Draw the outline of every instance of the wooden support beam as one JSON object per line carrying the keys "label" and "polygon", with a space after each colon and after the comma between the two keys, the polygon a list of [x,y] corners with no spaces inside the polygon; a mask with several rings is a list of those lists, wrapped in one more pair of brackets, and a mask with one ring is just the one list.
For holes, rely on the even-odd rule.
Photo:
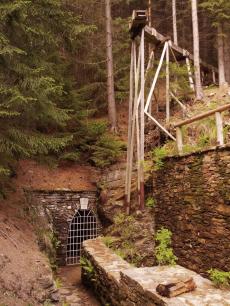
{"label": "wooden support beam", "polygon": [[[154,28],[147,25],[145,27],[146,36],[146,40],[147,40],[156,46],[156,47],[166,42],[164,41],[170,40],[170,37],[167,37],[161,34]],[[194,56],[186,50],[178,46],[172,42],[171,45],[171,47],[174,51],[175,52],[177,61],[184,60],[185,60],[187,56],[192,61],[194,61]],[[208,64],[202,60],[200,60],[200,63],[203,68],[209,71],[210,71],[214,70],[217,74],[218,72],[218,68],[215,67],[209,64]]]}
{"label": "wooden support beam", "polygon": [[176,138],[177,146],[179,154],[182,154],[183,152],[183,140],[182,129],[181,127],[177,127],[176,130]]}
{"label": "wooden support beam", "polygon": [[220,112],[216,112],[215,114],[216,120],[217,136],[217,144],[221,146],[224,145],[224,138],[223,127],[223,123],[222,114]]}
{"label": "wooden support beam", "polygon": [[140,52],[141,56],[141,84],[140,82],[141,88],[141,93],[140,114],[140,209],[143,210],[145,206],[144,185],[144,144],[145,140],[144,129],[144,117],[145,97],[145,53],[144,42],[145,32],[143,28],[141,36]]}
{"label": "wooden support beam", "polygon": [[166,122],[169,122],[170,116],[170,91],[169,93],[170,88],[168,87],[170,87],[170,83],[169,68],[169,46],[168,42],[164,43],[166,44]]}
{"label": "wooden support beam", "polygon": [[184,111],[188,110],[187,109],[185,105],[170,91],[170,94],[173,99],[179,104]]}
{"label": "wooden support beam", "polygon": [[137,177],[138,175],[137,182],[138,200],[139,206],[140,204],[140,193],[141,187],[140,164],[140,133],[139,116],[139,108],[137,105],[136,118],[136,152],[137,150],[136,154],[137,172]]}
{"label": "wooden support beam", "polygon": [[195,87],[193,77],[191,70],[191,67],[189,57],[186,57],[186,64],[188,73],[190,88],[194,91],[195,91]]}
{"label": "wooden support beam", "polygon": [[126,206],[128,202],[128,186],[130,179],[130,161],[131,155],[130,157],[131,151],[131,138],[132,120],[133,104],[134,92],[133,88],[134,76],[134,50],[135,46],[134,42],[132,42],[131,51],[131,55],[130,74],[130,86],[129,101],[129,105],[128,124],[128,135],[127,154],[126,174],[125,187],[125,194]]}
{"label": "wooden support beam", "polygon": [[163,127],[154,117],[147,112],[145,110],[145,113],[158,127],[170,138],[175,141],[176,141],[176,138]]}
{"label": "wooden support beam", "polygon": [[127,214],[131,213],[130,212],[131,189],[132,172],[133,160],[134,145],[135,129],[135,122],[137,109],[138,89],[139,80],[140,64],[140,49],[139,51],[138,62],[136,65],[136,43],[134,40],[134,66],[135,80],[134,84],[135,86],[134,90],[135,94],[134,98],[134,102],[132,110],[132,115],[131,134],[130,154],[129,167],[128,185],[127,196]]}
{"label": "wooden support beam", "polygon": [[152,99],[152,97],[157,81],[163,62],[164,58],[166,52],[167,44],[165,43],[161,56],[157,70],[154,77],[152,85],[150,89],[149,95],[148,96],[145,107],[145,112],[147,112]]}

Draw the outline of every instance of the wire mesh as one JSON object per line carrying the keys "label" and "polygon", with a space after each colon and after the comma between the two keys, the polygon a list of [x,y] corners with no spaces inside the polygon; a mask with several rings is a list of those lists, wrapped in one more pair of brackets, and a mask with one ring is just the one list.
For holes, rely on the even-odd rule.
{"label": "wire mesh", "polygon": [[90,210],[81,210],[81,209],[77,211],[77,212],[72,220],[72,221],[69,228],[67,245],[66,260],[66,264],[69,265],[74,265],[79,263],[80,261],[81,254],[82,250],[82,244],[84,240],[96,238],[98,235],[98,226],[96,217],[92,211]]}

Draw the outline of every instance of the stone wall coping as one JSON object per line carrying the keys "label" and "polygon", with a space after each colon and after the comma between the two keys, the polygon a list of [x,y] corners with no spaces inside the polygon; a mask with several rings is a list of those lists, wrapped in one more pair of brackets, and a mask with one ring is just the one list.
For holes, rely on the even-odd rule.
{"label": "stone wall coping", "polygon": [[[137,286],[141,286],[145,293],[147,295],[154,300],[161,301],[165,303],[165,305],[176,306],[189,305],[200,306],[207,305],[211,306],[224,305],[230,305],[230,291],[222,290],[215,288],[211,281],[204,278],[195,272],[178,265],[174,266],[162,266],[139,268],[133,268],[121,272],[121,283],[124,279],[128,279],[128,283],[133,283]],[[159,283],[178,281],[181,277],[184,278],[194,277],[193,278],[197,286],[196,290],[192,292],[180,295],[180,296],[172,298],[166,298],[161,296],[156,292],[156,288]]]}
{"label": "stone wall coping", "polygon": [[97,237],[99,238],[89,240],[85,240],[83,243],[83,247],[91,257],[95,261],[97,265],[101,266],[105,270],[108,275],[112,277],[118,282],[120,281],[120,271],[122,271],[131,268],[131,265],[120,257],[114,253],[108,248],[106,246],[103,241],[101,237]]}
{"label": "stone wall coping", "polygon": [[[230,305],[230,290],[222,290],[215,288],[211,281],[190,270],[178,265],[174,266],[158,266],[152,267],[134,268],[124,260],[112,252],[103,242],[102,237],[97,237],[99,238],[83,241],[84,252],[91,263],[99,272],[98,276],[102,291],[107,292],[109,300],[111,294],[118,297],[123,300],[115,300],[111,299],[111,305],[134,305],[134,301],[138,300],[137,305],[142,305],[138,302],[149,304],[147,305],[157,305],[161,306],[165,305],[172,306],[219,306]],[[176,297],[170,298],[166,298],[161,296],[155,291],[158,284],[166,282],[173,282],[192,277],[193,277],[197,287],[193,292],[186,293]],[[111,286],[110,280],[113,280],[118,286]],[[112,289],[115,291],[108,291],[108,288]],[[103,277],[104,273],[106,273],[107,277]]]}
{"label": "stone wall coping", "polygon": [[225,151],[230,151],[230,143],[229,143],[222,146],[213,146],[206,149],[195,151],[187,153],[181,154],[180,155],[178,154],[165,156],[162,160],[178,159],[182,159],[191,156],[196,156],[203,155],[209,152],[217,151],[222,151],[227,150]]}
{"label": "stone wall coping", "polygon": [[74,193],[91,194],[89,193],[95,194],[97,193],[97,189],[95,188],[93,188],[89,190],[84,190],[70,189],[66,188],[60,189],[61,188],[55,189],[51,189],[53,190],[47,189],[39,189],[27,188],[23,188],[24,192],[41,193],[46,193],[50,194],[55,193],[65,194],[70,193]]}

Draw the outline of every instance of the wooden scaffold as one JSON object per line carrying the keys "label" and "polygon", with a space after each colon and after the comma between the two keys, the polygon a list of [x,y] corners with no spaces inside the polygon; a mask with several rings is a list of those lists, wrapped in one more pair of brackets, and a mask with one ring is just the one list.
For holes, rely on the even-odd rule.
{"label": "wooden scaffold", "polygon": [[[156,119],[152,113],[152,102],[154,91],[163,65],[165,62],[166,90],[166,123],[170,118],[170,100],[172,99],[177,102],[184,112],[186,112],[186,106],[176,97],[175,93],[170,90],[170,57],[178,64],[182,59],[187,66],[188,78],[191,89],[194,91],[194,80],[190,62],[194,59],[192,54],[172,42],[170,38],[164,36],[159,33],[152,27],[148,26],[148,12],[144,10],[133,11],[132,20],[130,26],[130,32],[132,41],[131,50],[130,79],[129,112],[128,132],[127,161],[125,185],[125,193],[127,213],[130,213],[131,194],[133,190],[132,181],[132,173],[135,164],[137,171],[137,186],[139,209],[143,210],[145,206],[144,181],[144,157],[145,135],[145,116],[155,123],[171,140],[176,141],[176,138]],[[145,85],[146,77],[150,68],[153,67],[153,61],[155,57],[155,49],[163,46],[159,62],[148,93],[145,92]],[[200,60],[202,70],[209,73],[213,78],[214,83],[219,70],[214,67]],[[145,66],[145,57],[146,59],[145,49],[151,49],[148,62]],[[153,45],[153,48],[145,48],[145,42]],[[136,155],[136,160],[133,159]]]}

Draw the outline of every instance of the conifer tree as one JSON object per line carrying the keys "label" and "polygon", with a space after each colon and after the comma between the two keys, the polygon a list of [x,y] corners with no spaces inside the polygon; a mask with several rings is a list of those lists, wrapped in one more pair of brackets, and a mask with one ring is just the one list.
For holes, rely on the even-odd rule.
{"label": "conifer tree", "polygon": [[0,175],[9,174],[11,160],[52,152],[56,153],[67,145],[72,139],[71,135],[64,134],[66,122],[70,119],[70,109],[76,108],[73,90],[72,81],[68,71],[71,62],[67,59],[79,41],[80,34],[90,28],[81,24],[78,18],[59,0],[2,0],[0,6],[0,123],[1,127],[0,134]]}

